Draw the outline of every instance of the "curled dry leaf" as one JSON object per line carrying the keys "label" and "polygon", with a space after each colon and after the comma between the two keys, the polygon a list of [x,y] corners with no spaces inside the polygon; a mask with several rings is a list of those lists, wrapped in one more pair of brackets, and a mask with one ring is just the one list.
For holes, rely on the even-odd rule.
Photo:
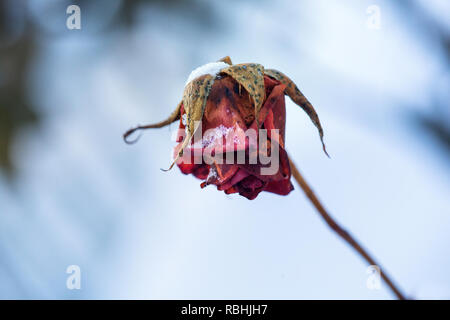
{"label": "curled dry leaf", "polygon": [[307,114],[318,130],[319,134],[325,154],[329,157],[325,145],[323,141],[323,130],[318,116],[313,106],[308,100],[302,93],[291,79],[281,72],[273,69],[266,69],[265,74],[283,83],[286,87],[285,92],[291,99],[295,103],[301,107]]}
{"label": "curled dry leaf", "polygon": [[207,99],[214,81],[214,77],[208,74],[197,78],[187,84],[184,91],[183,98],[183,104],[184,110],[187,116],[187,134],[177,155],[170,167],[166,170],[170,170],[177,161],[183,154],[185,148],[189,144],[203,117]]}
{"label": "curled dry leaf", "polygon": [[222,72],[228,74],[234,79],[241,85],[242,85],[254,101],[256,119],[258,119],[257,115],[258,115],[265,97],[264,74],[264,68],[261,64],[248,63],[244,64],[232,65],[227,68],[222,70]]}
{"label": "curled dry leaf", "polygon": [[128,144],[132,144],[136,142],[139,138],[139,137],[133,140],[128,140],[128,137],[136,131],[145,129],[160,128],[169,125],[174,122],[180,119],[180,113],[182,102],[180,102],[177,106],[176,108],[170,115],[167,119],[157,123],[141,126],[139,125],[126,131],[123,136],[124,137],[124,141]]}

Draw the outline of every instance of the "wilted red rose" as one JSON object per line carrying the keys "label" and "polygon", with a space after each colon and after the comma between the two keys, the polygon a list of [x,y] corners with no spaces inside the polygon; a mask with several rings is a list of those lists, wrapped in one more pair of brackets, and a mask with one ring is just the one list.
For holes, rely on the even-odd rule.
{"label": "wilted red rose", "polygon": [[[215,80],[208,97],[202,121],[202,132],[205,133],[209,131],[216,132],[212,140],[203,134],[200,144],[192,142],[190,148],[185,149],[184,156],[177,164],[181,171],[185,174],[191,174],[204,181],[200,186],[216,185],[218,190],[224,191],[226,194],[237,193],[249,199],[254,199],[262,190],[286,196],[293,188],[290,179],[290,171],[288,157],[284,149],[286,116],[284,95],[285,85],[264,75],[264,83],[266,98],[259,113],[259,121],[257,122],[253,103],[247,92],[240,87],[239,83],[230,76],[226,75]],[[242,139],[234,139],[232,149],[226,151],[233,152],[245,150],[247,163],[238,164],[234,154],[233,158],[235,163],[229,164],[223,159],[222,163],[215,162],[208,164],[204,160],[200,163],[194,163],[194,153],[205,155],[207,147],[218,149],[226,145],[226,137],[242,137],[242,133],[252,128],[259,135],[258,124],[261,129],[268,129],[267,154],[270,154],[270,147],[273,142],[279,145],[279,167],[273,175],[264,175],[260,173],[262,165],[257,157],[257,164],[249,164],[248,155],[251,142],[249,136]],[[180,119],[180,136],[178,140],[179,144],[175,149],[175,155],[179,152],[184,136],[185,126]],[[279,141],[273,141],[270,136],[270,129],[279,129]],[[183,106],[181,106],[181,117],[185,114]],[[255,151],[259,151],[257,145]],[[197,152],[198,147],[202,150]]]}
{"label": "wilted red rose", "polygon": [[[327,224],[359,253],[371,266],[376,264],[370,256],[350,234],[339,226],[326,210],[288,156],[285,150],[285,133],[286,115],[284,94],[288,96],[305,111],[317,128],[322,142],[324,152],[328,155],[323,142],[323,131],[318,117],[313,107],[292,81],[285,75],[277,70],[265,69],[262,65],[253,63],[233,65],[229,57],[225,57],[220,62],[208,64],[194,70],[189,77],[184,90],[182,101],[167,119],[158,123],[134,128],[127,131],[124,135],[125,142],[134,143],[126,140],[135,130],[164,127],[180,118],[177,143],[174,151],[175,159],[169,170],[176,164],[184,174],[191,174],[203,181],[200,186],[214,185],[227,194],[237,193],[251,200],[256,198],[261,191],[265,191],[281,195],[287,195],[294,189],[290,181],[292,171],[293,176]],[[384,271],[383,278],[400,300],[406,298],[392,282]]]}
{"label": "wilted red rose", "polygon": [[[286,122],[285,93],[304,109],[318,128],[321,138],[323,134],[317,115],[311,105],[289,78],[275,70],[267,70],[259,64],[248,64],[232,65],[229,59],[223,58],[229,65],[222,63],[216,72],[193,72],[188,80],[182,100],[176,109],[168,119],[160,123],[131,129],[123,136],[126,137],[137,129],[156,128],[164,126],[180,118],[177,143],[175,150],[175,161],[183,174],[191,174],[204,181],[201,186],[213,185],[227,194],[237,193],[251,200],[256,198],[261,191],[265,191],[281,195],[288,195],[293,189],[289,161],[285,148],[285,126]],[[217,63],[211,65],[217,68]]]}

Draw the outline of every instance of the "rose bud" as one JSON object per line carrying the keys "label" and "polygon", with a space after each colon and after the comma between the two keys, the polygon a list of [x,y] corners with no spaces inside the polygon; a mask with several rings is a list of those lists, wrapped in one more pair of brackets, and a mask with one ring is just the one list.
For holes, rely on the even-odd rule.
{"label": "rose bud", "polygon": [[176,163],[184,174],[191,174],[203,181],[201,188],[211,184],[227,194],[237,193],[251,200],[256,198],[262,190],[285,196],[293,190],[289,161],[285,148],[285,133],[286,115],[284,94],[286,94],[306,112],[318,129],[325,153],[326,149],[323,143],[323,131],[318,117],[313,107],[291,80],[279,71],[266,69],[261,64],[251,63],[233,65],[228,56],[218,62],[207,64],[194,70],[187,80],[182,99],[173,113],[164,121],[151,125],[141,126],[131,129],[124,134],[125,142],[134,143],[125,139],[136,130],[163,127],[179,119],[178,144],[175,148],[175,159],[169,169]]}

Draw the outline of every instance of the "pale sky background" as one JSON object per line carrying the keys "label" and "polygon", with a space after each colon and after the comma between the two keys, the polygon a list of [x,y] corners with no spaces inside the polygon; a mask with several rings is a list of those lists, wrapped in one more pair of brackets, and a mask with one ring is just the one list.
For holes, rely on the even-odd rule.
{"label": "pale sky background", "polygon": [[[436,41],[421,34],[392,1],[329,0],[287,1],[195,1],[178,9],[156,3],[137,6],[135,25],[103,33],[98,31],[118,9],[121,1],[95,1],[90,10],[82,8],[82,30],[65,30],[65,3],[50,13],[44,10],[47,1],[28,1],[28,11],[36,26],[38,46],[27,82],[28,93],[42,117],[40,126],[25,128],[15,137],[12,155],[18,171],[14,182],[9,182],[0,170],[0,298],[115,299],[387,299],[394,297],[383,284],[381,291],[366,288],[366,264],[351,248],[328,229],[298,187],[287,197],[262,192],[254,202],[235,195],[229,197],[211,187],[200,190],[200,180],[181,174],[177,168],[165,174],[159,170],[169,164],[174,144],[170,137],[177,126],[146,132],[136,146],[125,145],[120,135],[130,127],[163,119],[173,110],[181,97],[185,80],[193,68],[229,55],[235,63],[254,62],[286,72],[315,106],[323,125],[330,160],[323,154],[317,132],[304,112],[287,99],[287,149],[331,214],[362,242],[408,295],[418,298],[450,298],[450,184],[449,157],[432,137],[411,124],[410,113],[432,114],[430,95],[448,98],[449,66]],[[449,20],[449,1],[408,1],[417,3],[435,21]],[[66,267],[73,264],[81,267],[82,290],[66,289]],[[366,27],[368,5],[377,4],[381,11],[381,29],[373,30]],[[194,14],[196,7],[208,9]],[[450,29],[448,22],[442,22],[448,33]]]}

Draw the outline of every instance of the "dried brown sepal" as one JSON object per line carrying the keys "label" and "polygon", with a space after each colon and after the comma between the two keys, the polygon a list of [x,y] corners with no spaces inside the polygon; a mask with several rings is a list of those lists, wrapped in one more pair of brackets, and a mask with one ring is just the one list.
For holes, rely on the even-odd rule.
{"label": "dried brown sepal", "polygon": [[183,95],[183,104],[187,119],[186,128],[187,126],[187,133],[182,143],[182,145],[178,154],[171,165],[166,171],[170,170],[182,155],[185,148],[189,144],[203,117],[206,105],[206,102],[212,87],[215,78],[211,75],[207,74],[193,80],[186,85]]}
{"label": "dried brown sepal", "polygon": [[194,125],[196,121],[201,121],[203,116],[206,105],[207,99],[211,90],[212,85],[214,81],[214,77],[210,74],[206,74],[195,79],[186,85],[183,95],[183,99],[184,109],[187,116],[187,123],[188,133],[193,135],[195,131],[194,129]]}
{"label": "dried brown sepal", "polygon": [[139,136],[135,139],[131,141],[127,139],[130,135],[139,130],[149,129],[156,128],[161,128],[170,124],[180,119],[180,111],[182,103],[181,101],[177,106],[175,110],[172,112],[168,118],[160,122],[153,124],[146,125],[142,126],[138,126],[130,129],[126,132],[123,134],[123,138],[126,144],[133,144],[139,140],[140,136]]}
{"label": "dried brown sepal", "polygon": [[285,92],[291,99],[295,103],[301,107],[307,114],[318,130],[323,148],[325,153],[329,158],[323,139],[323,130],[318,116],[313,106],[302,93],[291,79],[281,72],[273,69],[266,69],[265,74],[283,83],[286,87]]}
{"label": "dried brown sepal", "polygon": [[219,60],[219,62],[223,62],[228,64],[231,65],[232,65],[232,62],[230,57],[228,56],[226,56]]}
{"label": "dried brown sepal", "polygon": [[222,70],[222,72],[227,74],[234,78],[238,83],[244,87],[253,100],[255,105],[255,116],[258,120],[258,115],[264,101],[265,97],[264,74],[264,68],[262,65],[254,63],[247,63],[241,64],[233,65],[229,67]]}

